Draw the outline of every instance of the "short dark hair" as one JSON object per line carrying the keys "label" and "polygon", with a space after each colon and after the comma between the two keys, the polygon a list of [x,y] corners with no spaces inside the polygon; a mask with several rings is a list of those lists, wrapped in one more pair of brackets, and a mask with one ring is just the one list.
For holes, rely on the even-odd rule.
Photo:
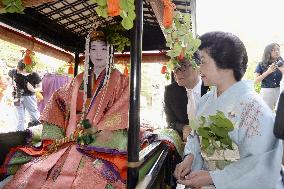
{"label": "short dark hair", "polygon": [[232,69],[234,73],[234,76],[237,81],[241,80],[246,71],[247,67],[248,58],[247,54],[246,49],[242,41],[236,36],[231,33],[218,31],[213,31],[215,32],[209,32],[205,34],[200,37],[201,43],[199,50],[201,50],[205,49],[206,51],[215,62],[217,67],[223,69]]}
{"label": "short dark hair", "polygon": [[200,52],[198,49],[195,53],[194,51],[193,58],[195,60],[196,64],[200,64],[201,60],[201,57]]}
{"label": "short dark hair", "polygon": [[17,68],[22,71],[24,70],[26,66],[23,62],[23,60],[20,60],[17,65]]}

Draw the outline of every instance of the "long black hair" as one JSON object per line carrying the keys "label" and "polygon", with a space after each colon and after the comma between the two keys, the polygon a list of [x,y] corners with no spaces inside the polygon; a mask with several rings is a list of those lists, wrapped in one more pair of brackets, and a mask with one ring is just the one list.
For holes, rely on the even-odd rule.
{"label": "long black hair", "polygon": [[[266,67],[273,63],[276,60],[272,60],[271,57],[271,53],[274,47],[277,46],[280,48],[280,45],[276,43],[272,43],[268,45],[267,45],[264,50],[262,58],[261,64]],[[277,59],[283,60],[282,57],[280,57]]]}

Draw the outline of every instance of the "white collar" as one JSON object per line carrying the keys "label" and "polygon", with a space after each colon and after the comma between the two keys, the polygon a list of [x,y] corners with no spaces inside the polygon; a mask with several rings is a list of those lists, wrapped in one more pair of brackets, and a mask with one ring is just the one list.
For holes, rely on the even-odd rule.
{"label": "white collar", "polygon": [[97,79],[102,72],[105,68],[106,67],[102,67],[98,68],[94,68],[95,77],[97,77],[94,79],[98,80]]}
{"label": "white collar", "polygon": [[199,77],[199,82],[192,88],[194,89],[188,89],[186,88],[187,93],[192,91],[194,94],[201,94],[201,89],[202,81]]}

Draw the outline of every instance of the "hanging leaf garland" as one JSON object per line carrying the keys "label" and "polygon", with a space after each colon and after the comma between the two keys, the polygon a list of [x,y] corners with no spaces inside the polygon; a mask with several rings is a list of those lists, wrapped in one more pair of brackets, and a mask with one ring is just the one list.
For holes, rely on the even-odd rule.
{"label": "hanging leaf garland", "polygon": [[24,6],[21,0],[2,0],[3,5],[5,6],[4,8],[0,8],[0,14],[3,13],[23,13],[24,9]]}
{"label": "hanging leaf garland", "polygon": [[128,37],[127,38],[125,32],[126,32],[125,28],[124,28],[120,25],[115,24],[113,25],[109,25],[105,27],[99,29],[102,30],[106,37],[106,40],[113,45],[115,50],[118,52],[124,52],[122,51],[126,48],[124,47],[130,46],[130,41]]}
{"label": "hanging leaf garland", "polygon": [[133,22],[136,16],[135,11],[135,9],[134,0],[120,0],[120,6],[122,10],[120,15],[122,18],[123,19],[121,23],[124,28],[128,30],[132,28],[133,28]]}
{"label": "hanging leaf garland", "polygon": [[172,0],[162,0],[164,5],[163,20],[163,24],[165,28],[168,28],[172,26],[173,18],[174,5],[171,1]]}
{"label": "hanging leaf garland", "polygon": [[23,58],[23,62],[26,66],[25,68],[28,73],[32,73],[35,66],[36,65],[35,54],[32,50],[28,49],[24,50],[26,51],[22,50],[21,51]]}
{"label": "hanging leaf garland", "polygon": [[182,13],[179,11],[174,11],[173,13],[173,19],[172,24],[169,24],[168,21],[171,15],[166,15],[168,14],[172,14],[170,10],[169,0],[164,0],[165,8],[165,12],[164,19],[168,20],[164,23],[166,38],[166,46],[170,48],[170,49],[167,53],[167,54],[170,58],[170,60],[167,65],[168,69],[170,70],[174,70],[174,68],[179,67],[179,61],[184,58],[188,60],[192,63],[194,70],[197,66],[193,59],[193,55],[197,50],[201,43],[199,39],[194,38],[192,33],[191,30],[191,25],[190,14],[188,13]]}
{"label": "hanging leaf garland", "polygon": [[107,0],[108,8],[108,15],[113,17],[114,16],[118,16],[120,13],[121,12],[119,4],[119,0]]}
{"label": "hanging leaf garland", "polygon": [[135,11],[135,9],[134,0],[89,0],[93,3],[95,3],[98,5],[95,9],[98,15],[104,18],[106,18],[109,16],[116,16],[120,15],[120,16],[122,19],[121,24],[124,28],[128,30],[132,28],[133,28],[133,22],[136,16]]}

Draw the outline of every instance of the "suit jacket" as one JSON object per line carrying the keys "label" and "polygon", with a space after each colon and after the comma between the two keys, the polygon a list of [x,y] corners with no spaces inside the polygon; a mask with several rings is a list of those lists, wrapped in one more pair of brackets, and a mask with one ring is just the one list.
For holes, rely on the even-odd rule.
{"label": "suit jacket", "polygon": [[[183,126],[189,124],[189,122],[187,112],[187,105],[188,101],[187,94],[185,87],[180,86],[175,82],[171,84],[170,84],[165,87],[164,98],[164,109],[168,126],[169,127],[175,129],[182,137],[182,132]],[[203,83],[202,82],[201,91],[201,96],[203,95],[207,92],[208,88],[203,85]]]}

